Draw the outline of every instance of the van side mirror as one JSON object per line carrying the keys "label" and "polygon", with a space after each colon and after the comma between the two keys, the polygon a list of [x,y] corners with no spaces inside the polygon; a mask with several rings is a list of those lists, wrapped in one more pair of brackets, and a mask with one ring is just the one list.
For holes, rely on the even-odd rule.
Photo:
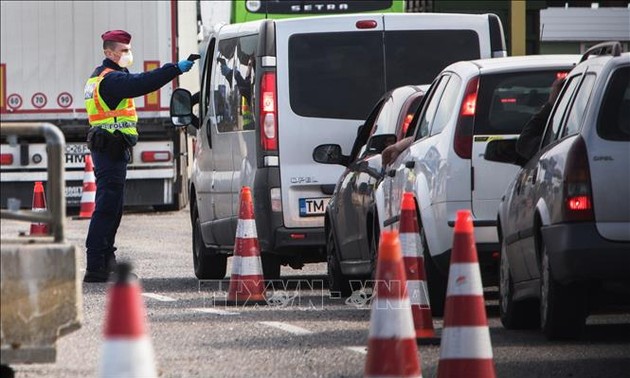
{"label": "van side mirror", "polygon": [[506,163],[522,166],[524,165],[524,159],[520,157],[516,151],[516,139],[505,139],[503,140],[493,140],[488,143],[484,155],[484,159],[490,161]]}
{"label": "van side mirror", "polygon": [[387,147],[397,142],[397,138],[395,134],[382,134],[378,135],[374,135],[371,137],[369,139],[366,146],[366,152],[373,154],[380,154]]}
{"label": "van side mirror", "polygon": [[173,125],[178,126],[187,126],[193,124],[192,101],[192,94],[187,90],[182,88],[178,88],[172,94],[170,102],[170,114]]}
{"label": "van side mirror", "polygon": [[341,146],[337,144],[324,144],[316,147],[313,151],[313,161],[324,164],[334,164],[348,166],[349,156],[343,155],[342,152]]}

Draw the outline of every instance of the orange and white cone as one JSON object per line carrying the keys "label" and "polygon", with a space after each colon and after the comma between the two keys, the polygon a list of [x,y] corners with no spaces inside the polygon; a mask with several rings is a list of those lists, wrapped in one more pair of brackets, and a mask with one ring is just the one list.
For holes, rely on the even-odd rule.
{"label": "orange and white cone", "polygon": [[438,368],[438,377],[495,377],[496,375],[483,295],[483,289],[473,231],[472,218],[469,210],[461,210],[457,212],[446,299],[444,323]]}
{"label": "orange and white cone", "polygon": [[93,213],[95,208],[96,186],[93,163],[90,153],[85,156],[85,168],[84,172],[82,192],[80,208],[80,213],[77,219],[90,219]]}
{"label": "orange and white cone", "polygon": [[419,233],[419,228],[413,192],[404,192],[402,201],[399,232],[403,258],[406,274],[407,290],[410,300],[417,342],[423,345],[436,345],[441,342],[434,329],[430,305],[426,282],[426,275],[424,265],[424,258],[422,246]]}
{"label": "orange and white cone", "polygon": [[108,299],[104,335],[105,339],[102,349],[102,356],[99,368],[99,377],[157,377],[153,348],[146,332],[145,320],[146,314],[142,300],[140,286],[137,280],[130,275],[131,265],[122,263],[117,266],[118,279],[108,290]]}
{"label": "orange and white cone", "polygon": [[232,269],[226,304],[231,305],[266,304],[265,295],[265,285],[256,228],[251,191],[249,187],[245,186],[241,188],[240,197],[239,217],[237,227],[235,241],[234,254],[232,258]]}
{"label": "orange and white cone", "polygon": [[410,304],[406,289],[404,268],[398,231],[383,231],[380,238],[375,287],[375,294],[372,300],[368,346],[364,377],[422,377]]}
{"label": "orange and white cone", "polygon": [[[34,187],[32,205],[32,212],[44,212],[47,210],[46,201],[44,190],[42,182],[38,181],[39,182],[35,182]],[[47,223],[31,223],[30,230],[30,236],[49,236],[49,228]]]}

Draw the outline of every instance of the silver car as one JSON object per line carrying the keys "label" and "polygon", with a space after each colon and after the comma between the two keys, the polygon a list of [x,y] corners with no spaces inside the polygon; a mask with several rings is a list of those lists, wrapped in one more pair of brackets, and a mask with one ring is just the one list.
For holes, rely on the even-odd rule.
{"label": "silver car", "polygon": [[[538,152],[524,164],[503,196],[498,213],[498,230],[501,247],[499,276],[500,282],[500,316],[505,328],[531,328],[540,325],[548,338],[574,338],[580,335],[589,312],[601,302],[601,293],[609,293],[614,287],[618,292],[613,301],[628,301],[630,289],[630,53],[621,53],[620,43],[610,42],[595,46],[585,53],[580,62],[569,74],[548,119]],[[489,161],[516,162],[514,140],[489,142],[485,156]]]}

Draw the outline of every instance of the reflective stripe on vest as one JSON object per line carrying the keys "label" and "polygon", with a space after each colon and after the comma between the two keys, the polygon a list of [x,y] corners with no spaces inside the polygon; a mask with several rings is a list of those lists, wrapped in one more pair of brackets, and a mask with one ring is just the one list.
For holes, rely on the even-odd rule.
{"label": "reflective stripe on vest", "polygon": [[133,135],[137,135],[136,124],[138,119],[133,99],[123,99],[114,110],[109,110],[107,105],[100,96],[99,90],[101,82],[106,75],[114,70],[106,67],[97,77],[90,78],[86,84],[85,103],[88,114],[89,122],[91,126],[101,128],[112,132],[117,129],[126,134]]}

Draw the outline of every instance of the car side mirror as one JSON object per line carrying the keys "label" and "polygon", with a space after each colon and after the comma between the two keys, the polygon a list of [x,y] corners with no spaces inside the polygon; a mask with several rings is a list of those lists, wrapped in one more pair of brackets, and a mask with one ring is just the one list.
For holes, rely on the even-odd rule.
{"label": "car side mirror", "polygon": [[346,166],[348,165],[349,156],[343,155],[342,152],[341,146],[337,144],[324,144],[316,147],[313,151],[313,161],[324,164],[334,164]]}
{"label": "car side mirror", "polygon": [[387,147],[397,142],[397,138],[395,134],[382,134],[378,135],[374,135],[371,137],[369,139],[366,146],[366,152],[373,154],[380,154]]}
{"label": "car side mirror", "polygon": [[170,114],[173,125],[178,126],[187,126],[193,124],[193,120],[194,116],[192,112],[192,94],[187,90],[182,88],[178,88],[172,94],[170,102]]}
{"label": "car side mirror", "polygon": [[488,143],[484,155],[484,160],[499,162],[513,164],[521,166],[525,163],[516,150],[516,139],[504,139],[502,140],[493,140]]}

